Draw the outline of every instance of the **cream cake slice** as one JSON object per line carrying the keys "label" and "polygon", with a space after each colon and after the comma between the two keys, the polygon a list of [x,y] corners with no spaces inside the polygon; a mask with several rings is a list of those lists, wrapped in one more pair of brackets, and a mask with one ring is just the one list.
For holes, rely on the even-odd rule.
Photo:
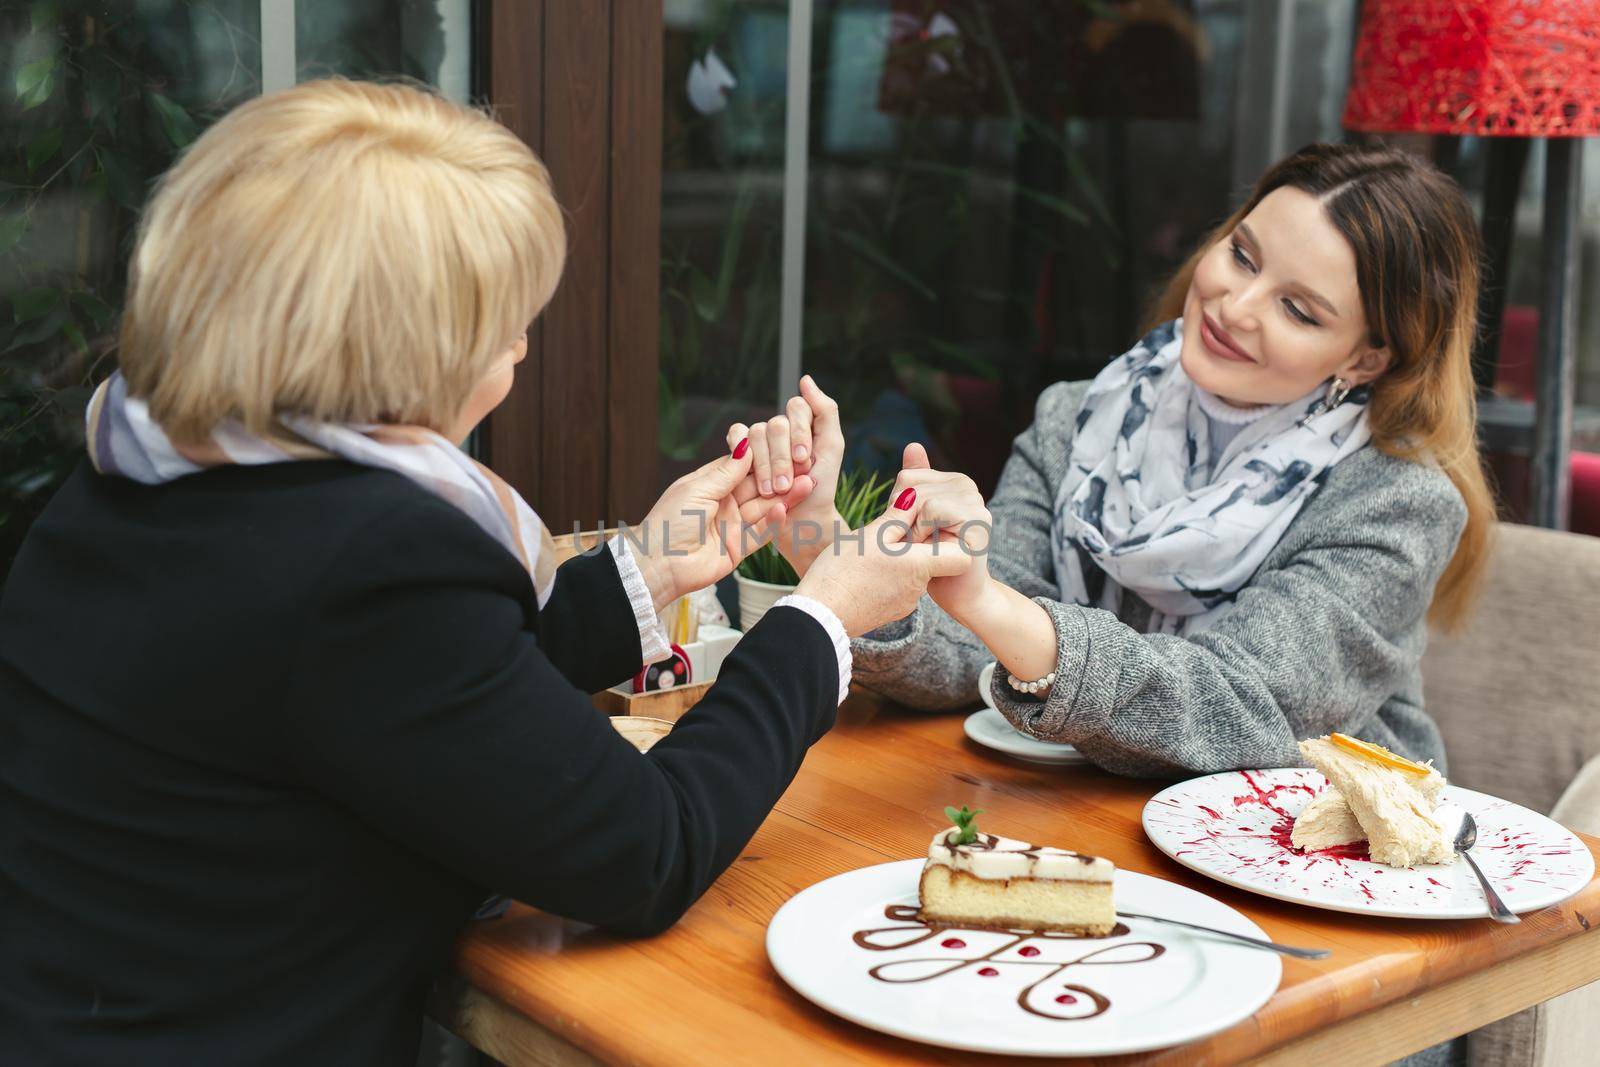
{"label": "cream cake slice", "polygon": [[[1113,894],[1114,865],[1107,859],[972,831],[958,824],[934,835],[919,883],[920,921],[933,925],[1071,933],[1098,937],[1111,933],[1117,922]],[[960,844],[964,834],[973,839]]]}
{"label": "cream cake slice", "polygon": [[1295,819],[1291,834],[1291,845],[1304,851],[1316,851],[1366,841],[1366,834],[1342,795],[1330,785],[1310,801]]}
{"label": "cream cake slice", "polygon": [[[1290,838],[1297,847],[1330,847],[1365,838],[1373,861],[1396,867],[1449,862],[1455,856],[1450,830],[1433,815],[1446,780],[1431,765],[1414,763],[1373,744],[1336,734],[1299,742],[1301,755],[1328,779],[1340,802],[1321,794],[1303,811]],[[1336,804],[1343,803],[1361,832],[1360,836],[1326,844],[1302,845],[1301,840],[1346,836],[1349,830]],[[1311,814],[1313,823],[1303,833],[1299,823]]]}

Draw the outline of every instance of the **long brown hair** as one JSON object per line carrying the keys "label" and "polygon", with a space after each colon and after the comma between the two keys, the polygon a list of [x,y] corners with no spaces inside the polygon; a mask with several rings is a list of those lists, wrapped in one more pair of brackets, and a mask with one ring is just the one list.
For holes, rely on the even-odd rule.
{"label": "long brown hair", "polygon": [[1459,185],[1432,166],[1396,150],[1377,146],[1312,144],[1274,165],[1261,177],[1245,204],[1211,233],[1176,274],[1152,306],[1147,327],[1180,317],[1198,261],[1275,189],[1292,186],[1319,198],[1330,220],[1354,249],[1357,280],[1368,330],[1391,354],[1390,366],[1372,385],[1369,419],[1374,446],[1391,456],[1437,463],[1451,479],[1467,506],[1467,521],[1454,555],[1437,584],[1429,619],[1447,631],[1464,624],[1486,564],[1495,516],[1494,500],[1479,457],[1476,428],[1477,406],[1470,359],[1476,332],[1481,247],[1472,211]]}

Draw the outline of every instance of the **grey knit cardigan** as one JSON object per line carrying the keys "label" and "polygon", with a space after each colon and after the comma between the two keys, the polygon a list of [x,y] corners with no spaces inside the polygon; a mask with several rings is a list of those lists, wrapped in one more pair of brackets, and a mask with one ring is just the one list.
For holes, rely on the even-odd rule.
{"label": "grey knit cardigan", "polygon": [[[1300,765],[1295,741],[1337,729],[1443,766],[1443,742],[1425,708],[1419,662],[1427,639],[1426,615],[1437,580],[1453,553],[1466,519],[1465,504],[1447,476],[1434,466],[1396,459],[1369,446],[1341,461],[1303,508],[1247,587],[1211,628],[1185,638],[1143,632],[1151,610],[1142,600],[1126,592],[1118,614],[1059,601],[1050,546],[1054,503],[1087,382],[1056,383],[1039,397],[1034,424],[1018,437],[989,507],[994,523],[989,562],[991,574],[1047,608],[1058,637],[1057,681],[1044,701],[1014,693],[1004,667],[997,668],[991,694],[1000,710],[1017,728],[1040,739],[1071,743],[1104,768],[1123,774],[1171,777],[1241,768]],[[903,704],[934,711],[978,706],[977,673],[993,656],[980,640],[924,597],[912,615],[852,642],[855,680]]]}

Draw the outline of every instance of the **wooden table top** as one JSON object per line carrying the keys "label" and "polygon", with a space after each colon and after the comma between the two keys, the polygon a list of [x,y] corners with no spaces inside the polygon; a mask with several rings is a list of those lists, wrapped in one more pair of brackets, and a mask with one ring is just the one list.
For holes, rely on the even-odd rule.
{"label": "wooden table top", "polygon": [[[917,1044],[862,1028],[815,1007],[788,987],[767,962],[764,939],[770,917],[795,893],[832,875],[886,861],[922,857],[946,804],[967,804],[990,812],[991,825],[1010,835],[1107,856],[1118,866],[1190,886],[1240,910],[1281,942],[1331,948],[1331,958],[1312,962],[1284,958],[1280,991],[1250,1019],[1208,1039],[1162,1051],[1095,1061],[1120,1064],[1230,1064],[1261,1056],[1301,1059],[1311,1039],[1320,1053],[1338,1048],[1345,1062],[1379,1062],[1472,1028],[1600,976],[1600,937],[1589,937],[1590,917],[1600,913],[1600,879],[1564,904],[1528,915],[1514,927],[1483,920],[1415,921],[1358,917],[1288,904],[1223,886],[1170,861],[1145,838],[1139,819],[1144,802],[1167,783],[1119,778],[1089,767],[1034,767],[970,743],[962,731],[962,716],[913,714],[857,693],[842,707],[838,726],[814,747],[797,778],[742,855],[673,930],[650,940],[622,940],[518,905],[502,920],[473,924],[460,941],[458,970],[468,989],[503,1020],[451,1025],[504,1060],[524,1060],[517,1037],[486,1032],[514,1018],[568,1051],[550,1062],[616,1062],[671,1065],[733,1062],[1016,1063]],[[1599,855],[1600,841],[1583,839]]]}

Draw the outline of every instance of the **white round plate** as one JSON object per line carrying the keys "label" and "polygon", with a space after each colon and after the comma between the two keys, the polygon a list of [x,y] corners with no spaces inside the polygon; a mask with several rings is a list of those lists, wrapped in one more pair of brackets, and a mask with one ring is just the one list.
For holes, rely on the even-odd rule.
{"label": "white round plate", "polygon": [[1073,745],[1043,742],[1028,736],[1015,729],[998,710],[991,707],[973,713],[965,719],[964,728],[966,735],[979,744],[1025,761],[1051,765],[1086,763],[1087,759]]}
{"label": "white round plate", "polygon": [[[1361,846],[1308,853],[1296,852],[1288,842],[1294,816],[1328,783],[1320,773],[1303,767],[1219,773],[1177,784],[1152,797],[1143,810],[1142,823],[1149,840],[1175,861],[1228,885],[1275,898],[1331,910],[1399,918],[1448,919],[1485,917],[1489,912],[1480,887],[1466,861],[1399,869],[1370,862]],[[1441,802],[1472,813],[1479,833],[1472,854],[1513,912],[1522,913],[1548,907],[1570,897],[1590,881],[1594,873],[1593,856],[1578,838],[1555,822],[1527,808],[1474,791],[1446,785]]]}
{"label": "white round plate", "polygon": [[[811,886],[788,901],[773,918],[767,932],[767,953],[779,975],[798,993],[827,1010],[865,1027],[928,1044],[964,1050],[1034,1056],[1088,1056],[1140,1051],[1187,1042],[1231,1026],[1255,1012],[1278,988],[1282,965],[1274,953],[1156,923],[1128,920],[1129,933],[1101,939],[926,927],[914,919],[922,860],[907,860],[858,869]],[[1256,937],[1266,935],[1238,911],[1193,890],[1148,876],[1118,870],[1114,889],[1119,908],[1200,923]]]}

